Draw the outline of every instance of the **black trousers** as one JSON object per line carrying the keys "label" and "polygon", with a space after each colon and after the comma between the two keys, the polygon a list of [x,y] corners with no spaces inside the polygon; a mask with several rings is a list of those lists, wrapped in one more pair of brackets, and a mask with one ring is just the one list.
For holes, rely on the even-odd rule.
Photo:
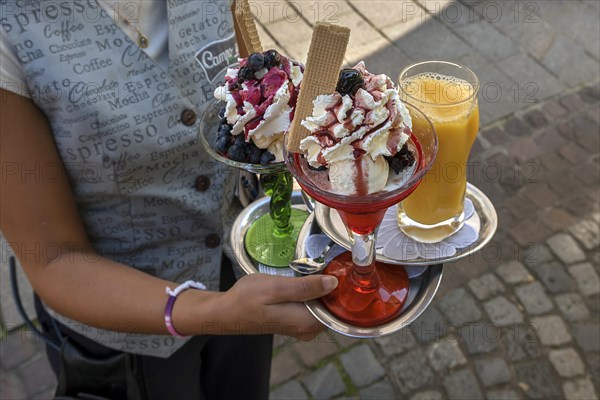
{"label": "black trousers", "polygon": [[[135,363],[138,370],[136,374],[139,387],[149,400],[177,399],[211,400],[216,399],[240,399],[257,400],[268,399],[273,335],[244,335],[210,336],[196,336],[167,359],[149,356],[135,356]],[[119,353],[95,342],[58,323],[59,331],[92,356],[103,358]],[[52,325],[51,317],[43,307],[37,295],[35,301],[38,318],[45,333],[59,343],[56,331]],[[223,256],[224,260],[221,270],[221,290],[226,290],[233,285],[235,279],[230,262]],[[48,357],[55,374],[59,375],[60,362],[58,352],[47,346]]]}

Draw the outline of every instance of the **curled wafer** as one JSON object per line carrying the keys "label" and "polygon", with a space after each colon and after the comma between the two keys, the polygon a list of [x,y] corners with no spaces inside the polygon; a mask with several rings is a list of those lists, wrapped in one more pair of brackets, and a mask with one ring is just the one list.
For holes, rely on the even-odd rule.
{"label": "curled wafer", "polygon": [[261,52],[263,51],[262,47],[254,19],[249,6],[248,0],[235,0],[232,5],[232,9],[234,16],[234,25],[239,49],[240,57],[247,57],[254,52]]}
{"label": "curled wafer", "polygon": [[299,152],[299,142],[311,133],[300,123],[312,113],[313,101],[318,95],[330,94],[335,91],[340,69],[343,63],[351,29],[341,26],[319,22],[315,25],[308,54],[305,71],[301,85],[292,123],[287,137],[287,150],[291,152]]}

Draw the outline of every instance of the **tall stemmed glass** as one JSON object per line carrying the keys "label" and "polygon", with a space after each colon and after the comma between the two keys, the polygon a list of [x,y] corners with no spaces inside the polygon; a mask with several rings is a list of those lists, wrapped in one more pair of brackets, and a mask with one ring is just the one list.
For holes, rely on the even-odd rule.
{"label": "tall stemmed glass", "polygon": [[307,216],[306,212],[291,207],[291,197],[293,189],[293,179],[284,162],[265,164],[253,164],[231,160],[217,150],[217,133],[220,120],[219,112],[224,103],[215,100],[211,102],[205,111],[201,120],[199,138],[206,151],[215,159],[227,165],[253,173],[260,174],[261,182],[265,194],[270,197],[270,213],[263,216],[254,222],[246,234],[244,241],[246,250],[252,259],[267,266],[278,267],[287,267],[293,257],[299,232]]}
{"label": "tall stemmed glass", "polygon": [[414,128],[407,144],[415,159],[415,164],[396,175],[391,171],[387,186],[383,191],[367,195],[345,195],[333,193],[328,187],[328,181],[336,172],[331,166],[329,171],[317,171],[310,168],[303,153],[285,152],[284,156],[286,164],[302,188],[318,202],[337,210],[349,233],[351,244],[351,254],[345,253],[331,261],[324,273],[336,276],[339,282],[338,288],[321,299],[329,311],[340,319],[358,326],[375,326],[390,320],[397,316],[408,295],[409,281],[404,269],[387,265],[375,261],[375,245],[377,230],[382,220],[387,208],[407,197],[417,186],[434,161],[437,150],[437,139],[433,126],[427,117],[412,105],[405,103],[410,113]]}

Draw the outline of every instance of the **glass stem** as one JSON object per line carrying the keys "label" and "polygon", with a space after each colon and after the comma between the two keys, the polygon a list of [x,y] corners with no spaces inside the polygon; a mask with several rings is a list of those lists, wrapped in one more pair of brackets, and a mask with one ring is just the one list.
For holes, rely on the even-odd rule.
{"label": "glass stem", "polygon": [[360,234],[348,229],[350,235],[353,266],[352,277],[360,290],[365,291],[375,290],[379,285],[378,278],[375,267],[375,250],[376,234],[378,227],[373,231],[366,234]]}
{"label": "glass stem", "polygon": [[265,193],[271,197],[270,202],[270,213],[274,226],[274,230],[273,235],[277,237],[286,237],[293,231],[293,227],[289,220],[292,212],[291,199],[293,188],[293,179],[291,174],[288,170],[275,174],[267,174],[261,175],[261,180]]}

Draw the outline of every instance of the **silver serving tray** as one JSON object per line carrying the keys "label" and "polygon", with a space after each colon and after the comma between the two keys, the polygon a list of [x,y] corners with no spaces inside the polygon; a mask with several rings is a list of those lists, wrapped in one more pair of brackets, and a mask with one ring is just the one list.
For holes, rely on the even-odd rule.
{"label": "silver serving tray", "polygon": [[[317,299],[305,303],[309,311],[322,323],[329,328],[343,335],[359,338],[374,338],[394,333],[407,326],[417,319],[425,310],[433,299],[441,281],[443,270],[443,265],[428,266],[424,272],[410,279],[409,295],[399,315],[395,320],[376,327],[360,327],[349,324],[336,318]],[[274,275],[295,277],[300,275],[289,268],[277,268],[265,266],[252,260],[246,251],[243,240],[247,231],[252,223],[265,214],[269,212],[269,197],[264,197],[255,201],[242,211],[233,224],[230,240],[238,264],[245,274],[262,273]],[[296,250],[296,258],[306,257],[306,242],[311,235],[322,233],[321,229],[315,221],[315,214],[310,214],[300,233]],[[300,191],[294,191],[292,195],[292,203],[295,208],[306,210]]]}
{"label": "silver serving tray", "polygon": [[[232,227],[230,239],[232,248],[236,259],[240,267],[246,274],[259,273],[264,273],[272,275],[289,276],[297,276],[298,274],[290,268],[277,268],[264,265],[256,262],[250,257],[245,249],[244,242],[245,235],[252,223],[264,215],[269,213],[269,209],[270,197],[261,197],[250,204],[238,215]],[[291,203],[293,207],[298,209],[307,210],[302,198],[301,191],[297,190],[292,193]]]}
{"label": "silver serving tray", "polygon": [[[428,266],[432,264],[453,262],[475,253],[482,249],[492,238],[497,228],[497,215],[494,207],[492,203],[486,195],[474,185],[467,183],[466,197],[470,199],[474,205],[475,211],[474,216],[465,222],[472,225],[478,233],[478,237],[475,242],[468,246],[458,250],[454,255],[442,258],[432,259],[421,258],[421,257],[411,260],[399,260],[390,258],[382,254],[382,249],[377,249],[376,256],[377,260],[388,264],[393,264],[411,266]],[[314,213],[317,222],[325,234],[341,246],[347,249],[351,246],[347,231],[337,211],[317,202],[316,201]]]}
{"label": "silver serving tray", "polygon": [[[409,279],[410,284],[408,297],[398,317],[392,321],[375,327],[359,327],[340,320],[329,312],[327,308],[318,300],[310,300],[305,303],[310,312],[322,323],[329,328],[343,335],[358,338],[375,338],[394,333],[404,328],[416,320],[425,310],[433,299],[441,281],[443,272],[443,265],[429,265],[422,274]],[[323,232],[315,221],[315,214],[311,214],[306,221],[299,235],[296,251],[296,258],[308,257],[305,244],[309,236]]]}

